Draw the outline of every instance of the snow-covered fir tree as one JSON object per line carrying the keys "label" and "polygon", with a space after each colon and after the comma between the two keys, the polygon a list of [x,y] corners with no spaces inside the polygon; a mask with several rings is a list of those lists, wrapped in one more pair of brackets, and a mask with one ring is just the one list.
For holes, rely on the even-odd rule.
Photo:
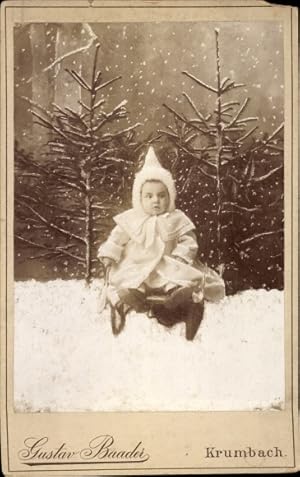
{"label": "snow-covered fir tree", "polygon": [[[216,84],[209,84],[187,71],[181,72],[197,86],[199,93],[193,98],[184,91],[183,93],[187,105],[184,113],[165,103],[165,107],[169,112],[173,123],[161,131],[171,144],[173,152],[171,167],[176,177],[179,191],[178,197],[179,205],[189,214],[196,224],[201,251],[200,258],[217,268],[223,274],[230,292],[249,287],[283,287],[283,122],[272,133],[264,135],[262,139],[255,136],[258,128],[256,124],[258,117],[245,115],[250,97],[242,99],[238,92],[245,85],[232,80],[229,76],[223,77],[221,71],[221,57],[219,41],[219,30],[215,29]],[[215,105],[212,112],[201,112],[201,99],[206,91],[215,96]]]}
{"label": "snow-covered fir tree", "polygon": [[97,58],[100,44],[96,44],[90,79],[74,70],[67,70],[72,79],[79,85],[81,94],[78,101],[81,107],[80,111],[54,103],[53,113],[31,100],[32,111],[37,123],[48,130],[49,138],[46,160],[38,161],[16,149],[16,239],[32,250],[31,257],[40,259],[55,258],[57,264],[63,265],[68,276],[70,266],[76,276],[83,276],[89,281],[97,268],[96,247],[104,238],[111,225],[111,218],[126,202],[135,163],[137,144],[134,139],[134,132],[139,123],[123,128],[115,124],[128,116],[125,98],[111,109],[106,107],[105,88],[117,82],[121,77],[105,78],[97,68]]}

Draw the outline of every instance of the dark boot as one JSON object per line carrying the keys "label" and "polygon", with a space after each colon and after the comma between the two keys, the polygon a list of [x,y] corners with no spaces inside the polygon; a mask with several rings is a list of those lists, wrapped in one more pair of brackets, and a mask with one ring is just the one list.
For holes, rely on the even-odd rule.
{"label": "dark boot", "polygon": [[148,308],[145,299],[145,295],[141,292],[135,289],[122,289],[118,291],[118,293],[119,297],[122,303],[123,303],[134,309],[137,312],[145,312]]}
{"label": "dark boot", "polygon": [[203,301],[199,303],[189,303],[186,308],[187,308],[186,317],[185,316],[186,328],[186,339],[189,340],[193,340],[198,330],[200,325],[203,318],[204,310],[204,301]]}
{"label": "dark boot", "polygon": [[171,293],[166,299],[164,304],[166,308],[170,310],[174,310],[180,306],[188,303],[191,302],[193,292],[195,288],[190,286],[183,287],[183,286],[177,288],[173,291]]}
{"label": "dark boot", "polygon": [[150,313],[150,317],[152,318],[156,318],[159,323],[167,327],[171,327],[182,320],[182,312],[180,308],[179,307],[175,310],[170,311],[163,305],[161,305],[155,304],[151,306]]}

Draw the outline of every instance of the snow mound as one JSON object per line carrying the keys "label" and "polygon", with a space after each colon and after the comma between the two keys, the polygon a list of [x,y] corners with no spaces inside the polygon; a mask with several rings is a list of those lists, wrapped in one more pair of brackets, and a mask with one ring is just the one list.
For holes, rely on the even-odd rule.
{"label": "snow mound", "polygon": [[131,313],[127,318],[125,329],[118,337],[111,333],[110,315],[107,309],[100,315],[97,309],[102,283],[97,279],[89,286],[78,280],[57,280],[45,283],[33,281],[15,283],[14,392],[16,410],[36,412],[55,411],[160,411],[282,409],[284,398],[284,293],[277,290],[249,290],[225,298],[218,304],[206,303],[204,319],[193,342],[185,340],[185,326],[182,322],[169,330],[143,314]]}

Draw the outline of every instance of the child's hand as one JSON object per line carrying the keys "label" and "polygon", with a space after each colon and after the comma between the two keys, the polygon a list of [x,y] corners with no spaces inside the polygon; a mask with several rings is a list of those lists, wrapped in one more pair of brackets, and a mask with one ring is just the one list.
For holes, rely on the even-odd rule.
{"label": "child's hand", "polygon": [[105,269],[106,269],[111,267],[113,263],[113,260],[111,258],[107,257],[103,257],[100,259]]}

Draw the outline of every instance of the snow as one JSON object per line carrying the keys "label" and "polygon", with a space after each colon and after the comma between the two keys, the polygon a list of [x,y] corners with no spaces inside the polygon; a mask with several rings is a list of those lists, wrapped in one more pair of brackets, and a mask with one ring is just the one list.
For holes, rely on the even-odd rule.
{"label": "snow", "polygon": [[14,353],[15,373],[14,380],[15,406],[17,411],[121,411],[242,410],[273,408],[283,406],[284,396],[284,308],[283,292],[276,290],[248,290],[226,298],[218,304],[207,303],[203,321],[194,340],[190,342],[185,339],[185,326],[183,322],[170,329],[163,327],[154,319],[149,319],[146,315],[133,312],[127,316],[126,325],[119,337],[112,334],[108,309],[99,315],[97,308],[102,281],[96,279],[89,287],[81,280],[57,280],[45,282],[32,281],[15,283],[15,342]]}

